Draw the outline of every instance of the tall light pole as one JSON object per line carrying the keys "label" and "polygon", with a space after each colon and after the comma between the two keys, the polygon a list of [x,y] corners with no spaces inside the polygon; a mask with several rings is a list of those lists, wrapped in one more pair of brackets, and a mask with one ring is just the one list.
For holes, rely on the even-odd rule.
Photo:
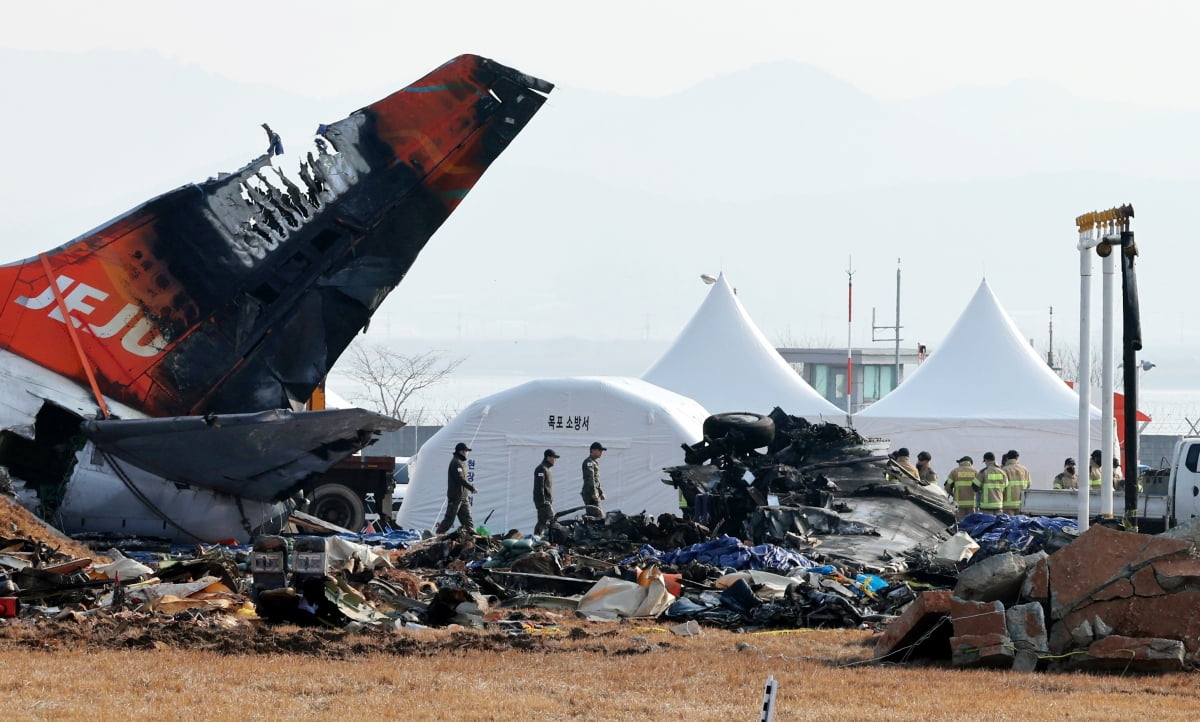
{"label": "tall light pole", "polygon": [[[1129,204],[1100,212],[1090,212],[1075,218],[1079,234],[1078,249],[1080,254],[1080,359],[1077,385],[1079,396],[1079,428],[1078,451],[1081,459],[1087,457],[1090,438],[1090,286],[1092,248],[1104,260],[1102,406],[1101,469],[1100,499],[1102,513],[1112,515],[1111,483],[1113,464],[1112,442],[1113,428],[1112,398],[1113,392],[1112,278],[1114,271],[1113,249],[1118,250],[1122,266],[1123,362],[1125,369],[1125,402],[1137,410],[1137,380],[1134,366],[1136,353],[1142,346],[1133,258],[1138,254],[1129,222],[1135,215]],[[1137,484],[1126,484],[1124,525],[1135,532],[1137,527]],[[1126,456],[1136,456],[1137,445],[1136,432],[1126,412],[1125,424]],[[1089,493],[1079,493],[1078,524],[1080,531],[1086,530],[1089,519]]]}
{"label": "tall light pole", "polygon": [[[889,341],[894,341],[894,380],[893,389],[900,385],[900,372],[901,368],[900,359],[900,343],[902,339],[900,335],[901,328],[900,321],[900,282],[901,278],[900,265],[900,259],[897,257],[896,289],[895,325],[891,327],[876,325],[875,320],[875,308],[872,309],[872,342]],[[886,337],[880,338],[875,333],[881,330],[892,330],[893,334],[891,338]]]}
{"label": "tall light pole", "polygon": [[[1090,458],[1090,337],[1091,307],[1090,284],[1092,270],[1091,251],[1100,241],[1094,231],[1096,227],[1095,213],[1089,213],[1075,219],[1080,234],[1077,246],[1079,253],[1080,294],[1079,357],[1076,385],[1079,401],[1078,437],[1077,442],[1077,459],[1086,464],[1083,460]],[[1081,533],[1087,529],[1090,521],[1090,484],[1086,487],[1081,480],[1078,491],[1077,526]]]}

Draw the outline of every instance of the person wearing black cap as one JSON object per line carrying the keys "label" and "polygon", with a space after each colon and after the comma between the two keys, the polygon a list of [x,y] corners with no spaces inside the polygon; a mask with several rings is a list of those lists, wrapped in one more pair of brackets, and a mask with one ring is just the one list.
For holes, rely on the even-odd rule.
{"label": "person wearing black cap", "polygon": [[589,456],[582,462],[582,471],[583,483],[581,495],[585,505],[585,516],[596,518],[603,518],[603,512],[600,502],[606,498],[600,483],[599,466],[598,462],[606,448],[599,442],[593,442],[590,447]]}
{"label": "person wearing black cap", "polygon": [[463,528],[473,530],[474,526],[471,511],[470,497],[464,492],[476,493],[478,489],[471,483],[467,470],[467,453],[472,450],[464,443],[460,442],[456,444],[453,456],[448,468],[446,513],[443,519],[436,525],[435,530],[439,535],[450,531],[456,517]]}
{"label": "person wearing black cap", "polygon": [[539,536],[545,533],[549,528],[554,516],[553,505],[553,482],[551,468],[560,456],[552,449],[545,449],[541,463],[534,469],[533,499],[537,513],[537,521],[533,533]]}
{"label": "person wearing black cap", "polygon": [[937,475],[931,466],[932,458],[931,453],[927,451],[918,452],[916,468],[918,472],[921,485],[926,485],[935,484],[938,480]]}
{"label": "person wearing black cap", "polygon": [[1058,474],[1054,477],[1053,484],[1053,489],[1069,489],[1074,490],[1078,489],[1078,485],[1079,479],[1076,470],[1076,461],[1072,458],[1067,458],[1064,462],[1064,471]]}
{"label": "person wearing black cap", "polygon": [[984,513],[998,515],[1004,512],[1004,499],[1008,482],[1007,474],[996,462],[994,453],[989,451],[983,454],[984,468],[977,472],[975,488],[979,491],[979,510]]}
{"label": "person wearing black cap", "polygon": [[960,520],[975,512],[977,505],[975,482],[977,472],[973,465],[973,459],[969,456],[963,456],[957,460],[958,466],[948,474],[945,484],[945,489],[955,501],[956,507],[956,519]]}
{"label": "person wearing black cap", "polygon": [[1005,513],[1011,515],[1019,514],[1024,492],[1029,488],[1031,480],[1029,470],[1019,463],[1019,453],[1016,449],[1006,452],[1002,467],[1008,477],[1003,508]]}

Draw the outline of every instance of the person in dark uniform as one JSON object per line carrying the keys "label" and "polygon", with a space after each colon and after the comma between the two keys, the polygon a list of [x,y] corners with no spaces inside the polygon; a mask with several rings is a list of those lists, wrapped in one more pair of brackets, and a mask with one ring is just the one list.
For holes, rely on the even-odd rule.
{"label": "person in dark uniform", "polygon": [[465,492],[476,493],[477,489],[469,480],[466,467],[467,454],[472,450],[464,443],[460,442],[455,445],[454,454],[448,468],[446,515],[435,527],[435,531],[440,534],[448,532],[457,517],[462,527],[473,530],[474,526],[471,511],[470,499]]}
{"label": "person in dark uniform", "polygon": [[534,504],[537,511],[537,520],[534,530],[534,534],[540,536],[547,531],[554,516],[553,505],[553,481],[551,468],[560,456],[552,449],[545,449],[542,462],[534,469],[533,498]]}
{"label": "person in dark uniform", "polygon": [[598,442],[593,442],[590,447],[589,456],[582,462],[582,471],[583,483],[581,495],[586,508],[585,516],[596,518],[603,518],[604,514],[600,502],[606,498],[601,487],[598,462],[606,448]]}

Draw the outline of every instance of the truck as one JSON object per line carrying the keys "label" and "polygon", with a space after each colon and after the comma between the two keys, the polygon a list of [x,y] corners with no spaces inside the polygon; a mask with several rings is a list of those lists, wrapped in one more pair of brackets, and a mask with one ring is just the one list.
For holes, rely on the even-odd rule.
{"label": "truck", "polygon": [[390,520],[392,512],[391,498],[395,482],[396,458],[391,456],[352,455],[343,459],[323,474],[315,475],[307,481],[301,490],[307,503],[306,513],[356,533],[365,526],[368,512],[375,512]]}
{"label": "truck", "polygon": [[[388,523],[392,517],[392,495],[395,484],[394,475],[397,468],[396,458],[392,456],[369,456],[361,453],[343,458],[327,471],[310,477],[301,488],[305,501],[302,511],[355,533],[364,528],[368,513],[377,513]],[[305,405],[308,410],[326,409],[326,380],[322,379]]]}
{"label": "truck", "polygon": [[[1157,533],[1184,523],[1200,515],[1200,437],[1181,438],[1175,445],[1166,468],[1148,470],[1140,476],[1142,487],[1138,494],[1138,524],[1140,532]],[[1030,516],[1049,516],[1073,518],[1078,515],[1078,491],[1057,489],[1026,489],[1022,500],[1021,513]],[[1113,518],[1124,517],[1125,500],[1123,491],[1113,490]],[[1100,498],[1099,489],[1090,492],[1089,513],[1094,520],[1100,513]],[[1081,480],[1086,484],[1086,472]]]}

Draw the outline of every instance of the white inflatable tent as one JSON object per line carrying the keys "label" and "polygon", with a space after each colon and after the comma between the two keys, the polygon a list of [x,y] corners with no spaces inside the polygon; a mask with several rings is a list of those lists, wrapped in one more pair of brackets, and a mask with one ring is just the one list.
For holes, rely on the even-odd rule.
{"label": "white inflatable tent", "polygon": [[[998,463],[1005,452],[1013,448],[1020,453],[1020,462],[1030,470],[1033,488],[1051,488],[1053,476],[1062,471],[1064,458],[1077,456],[1079,398],[1075,391],[1053,372],[1021,334],[984,280],[944,341],[915,372],[887,396],[853,416],[853,425],[862,435],[890,438],[892,448],[908,447],[913,461],[922,449],[932,454],[934,469],[943,481],[959,457],[969,455],[980,469],[984,452],[993,451]],[[1090,450],[1100,447],[1100,412],[1092,407]],[[1086,459],[1080,468],[1086,479]]]}
{"label": "white inflatable tent", "polygon": [[606,498],[602,508],[630,513],[678,513],[677,490],[663,482],[663,468],[684,463],[681,445],[700,442],[706,410],[693,400],[633,377],[579,377],[535,380],[473,402],[424,444],[410,463],[410,483],[396,521],[404,528],[432,529],[444,513],[448,466],[456,443],[465,442],[472,450],[468,457],[468,469],[478,490],[472,508],[476,525],[484,524],[493,532],[514,529],[531,533],[537,519],[532,500],[532,473],[549,447],[561,456],[553,470],[553,497],[556,512],[581,505],[582,463],[592,442],[598,441],[608,448],[600,460],[601,482]]}
{"label": "white inflatable tent", "polygon": [[642,379],[695,399],[713,413],[745,411],[766,414],[777,406],[790,415],[802,417],[813,423],[828,422],[842,424],[847,422],[846,413],[821,396],[782,358],[749,316],[725,278],[721,275],[695,314],[669,349],[642,375]]}

